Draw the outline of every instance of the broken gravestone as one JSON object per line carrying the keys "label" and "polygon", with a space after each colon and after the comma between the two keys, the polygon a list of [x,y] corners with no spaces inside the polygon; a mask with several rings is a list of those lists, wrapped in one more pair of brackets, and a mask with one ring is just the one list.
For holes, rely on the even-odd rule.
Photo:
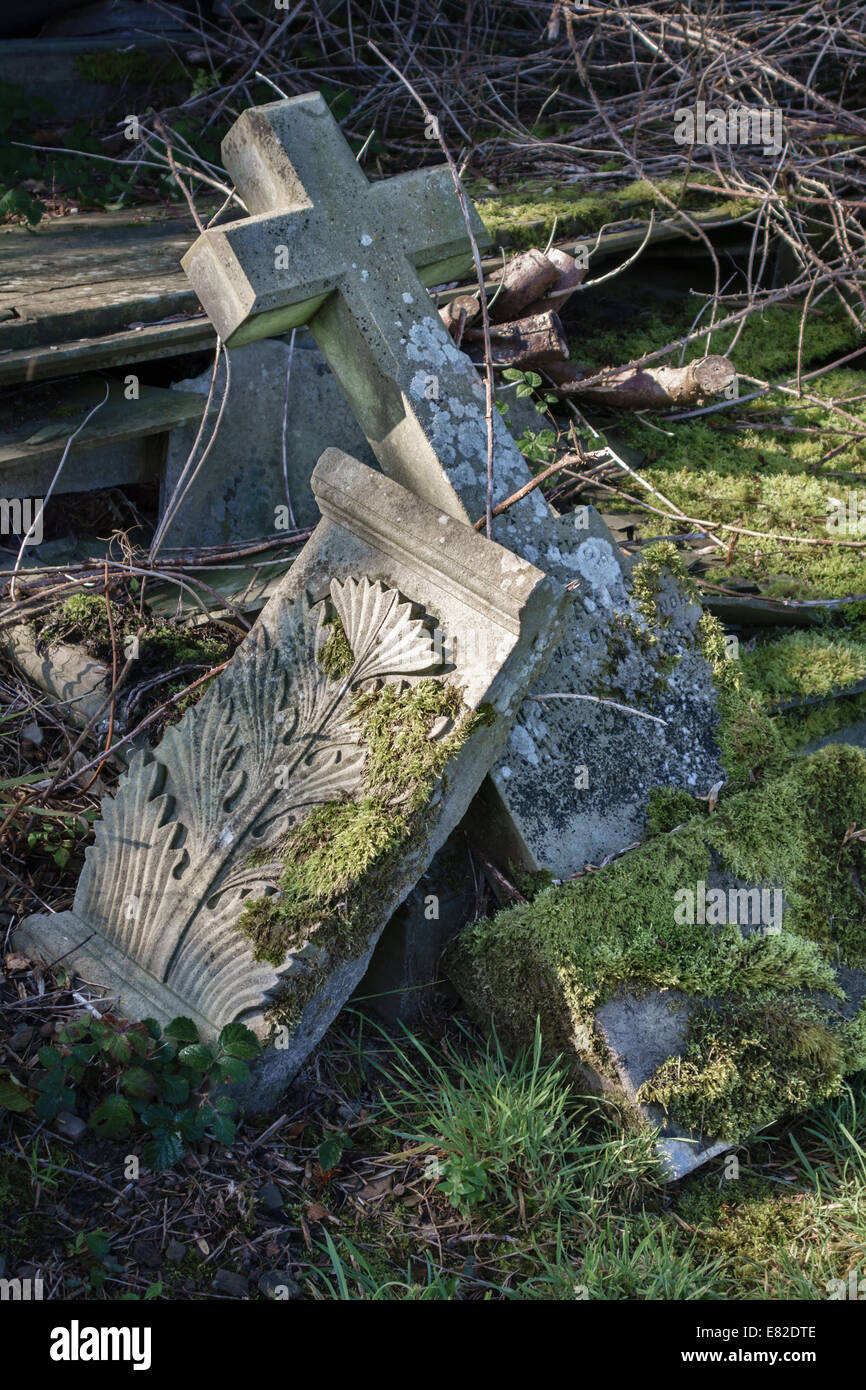
{"label": "broken gravestone", "polygon": [[[487,439],[484,393],[476,368],[449,338],[425,289],[468,264],[469,238],[448,168],[423,169],[369,185],[322,97],[314,93],[246,111],[223,140],[222,156],[252,216],[202,233],[182,262],[220,337],[231,346],[308,322],[384,471],[449,516],[473,523],[486,513]],[[560,518],[536,489],[495,521],[493,535],[500,543],[573,589],[571,619],[543,681],[514,723],[507,749],[488,781],[485,833],[502,855],[562,876],[638,838],[649,792],[663,783],[705,792],[722,776],[714,731],[717,720],[714,684],[698,638],[699,607],[688,600],[674,577],[653,571],[640,599],[632,590],[632,570],[592,508]],[[530,481],[530,472],[498,413],[494,412],[493,503],[503,501]],[[600,696],[643,707],[645,718],[591,702]],[[471,225],[479,245],[488,239],[474,210]]]}
{"label": "broken gravestone", "polygon": [[106,986],[130,1018],[190,1016],[206,1039],[230,1022],[242,1022],[276,1043],[265,1051],[248,1105],[268,1107],[360,980],[382,928],[461,817],[503,742],[528,685],[546,661],[567,601],[563,590],[537,569],[349,457],[331,449],[319,460],[312,483],[323,520],[225,671],[153,752],[136,754],[114,797],[106,799],[71,911],[26,919],[19,940]]}
{"label": "broken gravestone", "polygon": [[[292,338],[259,341],[231,351],[230,389],[216,437],[205,462],[168,528],[165,542],[171,547],[207,546],[258,538],[280,531],[314,526],[320,519],[310,482],[314,464],[325,448],[336,447],[375,467],[375,458],[334,377],[310,336],[302,331]],[[178,484],[196,438],[196,426],[176,429],[170,435],[162,493],[162,511]],[[210,368],[199,377],[178,384],[179,392],[209,394],[214,374]],[[213,399],[220,403],[225,385],[225,358],[220,356]]]}
{"label": "broken gravestone", "polygon": [[722,801],[712,814],[699,810],[670,833],[656,835],[612,864],[467,928],[448,951],[447,970],[473,1016],[512,1048],[531,1045],[539,1019],[546,1052],[571,1058],[585,1083],[616,1098],[641,1126],[661,1127],[660,1153],[668,1178],[677,1178],[776,1120],[838,1093],[846,1074],[866,1067],[866,843],[852,828],[866,823],[866,752],[835,744],[795,762],[777,779]]}
{"label": "broken gravestone", "polygon": [[[326,448],[335,447],[376,468],[376,458],[323,355],[306,329],[282,338],[261,340],[231,349],[230,387],[218,429],[204,466],[188,488],[181,478],[196,441],[198,422],[171,430],[162,484],[161,513],[165,511],[177,487],[184,496],[168,528],[167,543],[172,549],[232,543],[315,525],[320,518],[310,483],[314,463]],[[206,397],[214,384],[214,400],[221,403],[225,386],[225,357],[221,355],[214,383],[212,368],[172,387],[178,397],[188,401],[193,393]],[[518,419],[525,428],[539,422],[535,411],[506,388],[498,394],[509,403],[509,420]],[[219,407],[212,406],[211,423]]]}

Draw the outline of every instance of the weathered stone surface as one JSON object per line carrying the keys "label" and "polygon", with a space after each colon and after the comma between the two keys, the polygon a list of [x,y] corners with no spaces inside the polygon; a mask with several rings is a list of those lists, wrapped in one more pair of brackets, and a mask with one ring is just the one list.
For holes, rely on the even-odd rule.
{"label": "weathered stone surface", "polygon": [[[229,1022],[242,1021],[268,1040],[280,1020],[284,1030],[260,1060],[251,1105],[269,1105],[359,982],[383,926],[462,816],[502,743],[528,685],[547,659],[567,602],[563,589],[535,568],[347,456],[332,449],[318,463],[312,483],[324,519],[227,669],[154,751],[138,754],[104,811],[70,912],[31,917],[21,927],[21,939],[107,986],[128,1016],[164,1019],[186,1014],[210,1040]],[[250,904],[284,904],[286,872],[301,872],[287,846],[316,807],[360,804],[357,823],[333,814],[318,834],[348,865],[302,918],[260,957],[237,923]],[[355,703],[363,692],[367,711],[384,709],[382,690],[420,694],[423,681],[437,718],[416,714],[413,737],[392,725],[418,761],[429,743],[433,780],[413,782],[395,753],[394,768],[374,783],[372,742]],[[339,635],[342,624],[344,665],[337,669],[325,659],[325,640]],[[375,852],[390,821],[401,827],[397,842]],[[402,808],[417,783],[425,804]],[[380,838],[369,842],[363,816],[372,817]]]}
{"label": "weathered stone surface", "polygon": [[[310,481],[316,460],[327,447],[339,448],[373,467],[376,461],[332,373],[307,332],[298,332],[293,349],[289,339],[264,340],[231,350],[231,381],[229,395],[213,448],[165,535],[168,547],[199,546],[246,540],[276,532],[276,508],[291,505],[289,525],[312,527],[320,520]],[[196,437],[196,427],[176,429],[170,437],[163,490],[163,509],[177,483]],[[208,395],[213,374],[210,368],[199,377],[178,384],[179,392]],[[214,399],[221,400],[225,382],[225,366],[220,360]],[[284,417],[288,500],[282,465]],[[290,380],[286,405],[287,374]]]}
{"label": "weathered stone surface", "polygon": [[[322,98],[314,94],[245,111],[223,143],[223,158],[253,216],[202,235],[182,262],[221,337],[237,343],[308,321],[384,471],[450,516],[474,523],[486,510],[487,440],[484,393],[476,368],[452,343],[424,287],[442,276],[441,258],[465,254],[469,243],[447,169],[432,169],[369,185]],[[493,770],[487,803],[505,852],[563,875],[633,840],[643,823],[647,793],[654,784],[682,785],[705,792],[721,775],[713,728],[716,718],[712,677],[694,642],[699,609],[688,603],[672,581],[666,587],[665,652],[680,663],[663,678],[645,635],[648,620],[629,603],[628,568],[597,515],[557,517],[537,489],[494,523],[494,539],[577,591],[573,615],[547,678],[535,693],[597,694],[600,677],[612,692],[640,695],[664,725],[577,700],[528,706],[516,722],[505,759]],[[502,501],[530,480],[529,469],[500,417],[494,413],[495,459],[494,502]],[[607,644],[618,613],[620,618],[615,652]]]}

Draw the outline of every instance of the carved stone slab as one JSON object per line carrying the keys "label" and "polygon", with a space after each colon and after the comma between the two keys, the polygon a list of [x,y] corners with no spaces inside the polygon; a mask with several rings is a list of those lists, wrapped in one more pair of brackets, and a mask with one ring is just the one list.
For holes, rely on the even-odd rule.
{"label": "carved stone slab", "polygon": [[[283,1023],[260,1065],[254,1103],[268,1105],[327,1027],[362,975],[382,928],[461,817],[503,744],[526,690],[549,656],[568,602],[564,590],[540,571],[341,452],[329,449],[315,467],[313,487],[323,520],[227,669],[154,751],[135,756],[114,797],[106,799],[71,912],[27,918],[19,937],[51,960],[62,955],[86,978],[106,985],[129,1016],[192,1017],[206,1038],[230,1021],[242,1021],[267,1038]],[[383,806],[372,781],[370,736],[358,710],[359,695],[374,703],[386,686],[405,693],[424,680],[433,696],[450,689],[449,715],[431,720],[426,741],[445,740],[449,752],[426,802],[412,817],[384,876],[373,861],[342,885],[339,904],[327,901],[294,927],[283,953],[264,959],[238,923],[251,902],[283,903],[288,842],[317,808],[357,802],[398,818],[400,797]],[[338,674],[324,656],[327,639],[342,631],[344,659]],[[376,897],[365,918],[352,914],[365,893]]]}
{"label": "carved stone slab", "polygon": [[[446,278],[441,262],[468,249],[468,239],[447,167],[428,169],[369,184],[322,97],[310,94],[244,111],[222,144],[222,156],[252,216],[202,234],[182,261],[205,309],[229,346],[307,321],[385,472],[452,517],[473,523],[484,514],[487,488],[487,434],[484,391],[476,368],[452,342],[424,286]],[[671,679],[662,679],[639,629],[647,625],[630,603],[629,570],[603,521],[593,512],[582,530],[568,517],[558,517],[537,489],[494,522],[494,538],[578,593],[546,691],[582,695],[638,693],[664,725],[576,699],[529,706],[516,723],[506,758],[495,770],[489,798],[512,855],[564,877],[607,852],[623,848],[643,832],[648,794],[655,785],[677,785],[705,793],[722,774],[714,733],[717,718],[713,680],[694,637],[700,610],[670,583],[664,643]],[[494,503],[509,497],[530,480],[530,471],[501,417],[495,413]],[[616,622],[616,650],[606,644]],[[479,246],[487,235],[473,222]]]}

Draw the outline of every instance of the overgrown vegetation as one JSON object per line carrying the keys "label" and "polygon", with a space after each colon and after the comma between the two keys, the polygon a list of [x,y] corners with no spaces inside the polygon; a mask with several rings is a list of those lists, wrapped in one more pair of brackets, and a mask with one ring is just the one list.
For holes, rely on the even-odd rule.
{"label": "overgrown vegetation", "polygon": [[141,1161],[154,1172],[173,1167],[182,1158],[185,1143],[208,1139],[229,1145],[235,1137],[237,1102],[230,1094],[209,1095],[214,1088],[250,1081],[246,1061],[259,1055],[262,1047],[254,1034],[242,1024],[226,1024],[213,1048],[200,1041],[196,1025],[188,1018],[178,1017],[162,1028],[154,1018],[131,1024],[110,1013],[100,1014],[94,1010],[80,1015],[60,1028],[53,1043],[38,1049],[39,1068],[23,1081],[8,1069],[0,1069],[0,1110],[18,1114],[33,1111],[39,1120],[50,1123],[63,1116],[86,1110],[89,1127],[101,1138],[142,1142]]}

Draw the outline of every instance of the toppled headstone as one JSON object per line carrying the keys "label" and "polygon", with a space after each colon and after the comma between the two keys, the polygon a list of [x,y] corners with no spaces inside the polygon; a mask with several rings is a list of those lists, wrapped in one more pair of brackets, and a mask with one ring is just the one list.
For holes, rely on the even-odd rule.
{"label": "toppled headstone", "polygon": [[774,1120],[838,1092],[845,1074],[866,1065],[866,841],[851,830],[866,824],[866,753],[837,744],[793,763],[781,777],[723,801],[712,814],[697,812],[674,831],[656,836],[599,872],[539,893],[534,900],[467,928],[448,952],[448,971],[472,1013],[511,1047],[529,1044],[539,1017],[547,1051],[572,1057],[583,1080],[622,1099],[642,1124],[662,1125],[661,1153],[669,1176],[677,1177]]}
{"label": "toppled headstone", "polygon": [[[166,544],[171,547],[204,546],[252,539],[282,530],[314,526],[320,519],[310,482],[315,461],[328,446],[338,448],[373,467],[376,461],[336,381],[308,333],[298,333],[295,343],[281,339],[259,341],[231,351],[230,389],[213,447],[166,533]],[[197,435],[195,426],[173,430],[169,442],[163,488],[163,510],[178,483]],[[199,377],[178,384],[180,392],[208,395],[214,374],[210,368]],[[225,363],[220,359],[213,398],[219,403],[225,386]]]}
{"label": "toppled headstone", "polygon": [[[468,260],[469,240],[448,168],[425,169],[369,185],[322,97],[314,94],[247,110],[222,142],[223,159],[252,216],[203,233],[182,262],[220,336],[231,345],[308,322],[384,471],[446,514],[473,523],[484,515],[487,497],[487,430],[484,392],[476,368],[451,340],[425,289]],[[715,738],[715,688],[698,639],[699,610],[671,576],[653,572],[651,604],[631,591],[632,566],[622,558],[601,519],[590,509],[559,518],[536,489],[494,522],[494,539],[576,591],[572,617],[537,695],[565,697],[528,705],[515,722],[506,754],[493,770],[486,792],[498,849],[530,868],[548,867],[561,876],[633,841],[643,828],[649,791],[662,783],[706,792],[722,775]],[[530,471],[499,415],[494,411],[494,504],[504,500],[530,481]],[[600,696],[640,705],[655,721],[590,702]],[[488,239],[474,211],[471,225],[480,246]]]}
{"label": "toppled headstone", "polygon": [[275,1043],[262,1056],[248,1105],[268,1107],[359,982],[382,928],[464,812],[504,739],[528,685],[547,660],[567,603],[564,591],[535,568],[347,456],[331,449],[317,464],[312,485],[324,518],[230,664],[155,751],[136,754],[114,797],[105,801],[71,911],[26,919],[20,938],[107,987],[127,1017],[191,1018],[205,1041],[231,1022],[242,1022]]}

